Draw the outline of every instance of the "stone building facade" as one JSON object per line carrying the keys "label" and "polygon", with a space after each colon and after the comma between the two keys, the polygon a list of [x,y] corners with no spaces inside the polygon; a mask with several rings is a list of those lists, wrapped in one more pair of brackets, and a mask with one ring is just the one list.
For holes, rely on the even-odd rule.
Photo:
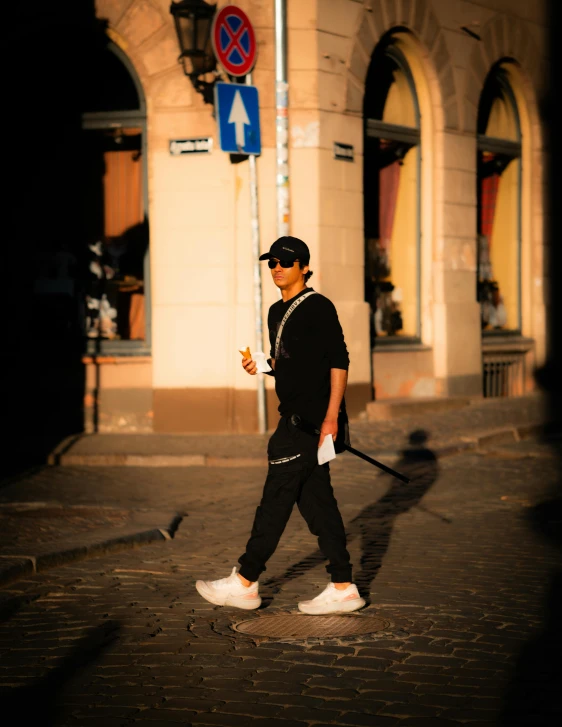
{"label": "stone building facade", "polygon": [[[521,394],[533,388],[533,371],[545,358],[544,147],[539,107],[545,76],[545,3],[521,0],[288,0],[290,230],[311,248],[312,285],[335,302],[346,336],[351,362],[347,399],[353,417],[360,414],[371,400]],[[93,329],[85,355],[85,428],[98,431],[215,432],[256,432],[256,380],[241,370],[239,346],[255,346],[248,162],[235,163],[218,147],[213,105],[204,102],[182,71],[169,0],[95,0],[95,17],[103,22],[107,48],[125,71],[121,84],[133,83],[137,99],[126,108],[82,107],[83,132],[121,144],[137,159],[118,171],[105,155],[105,195],[141,200],[133,213],[122,212],[127,202],[105,201],[105,238],[144,223],[144,273],[122,277],[118,294],[127,296],[128,341],[116,323],[103,340]],[[252,78],[260,93],[262,152],[257,161],[261,244],[265,250],[276,237],[276,181],[274,0],[236,0],[254,24],[259,52]],[[171,140],[212,138],[211,153],[174,155]],[[106,280],[116,266],[93,250],[89,266]],[[263,269],[264,316],[278,294]],[[273,381],[267,380],[269,422],[277,417]],[[352,161],[335,158],[334,143],[353,147]],[[119,186],[128,177],[128,192]]]}

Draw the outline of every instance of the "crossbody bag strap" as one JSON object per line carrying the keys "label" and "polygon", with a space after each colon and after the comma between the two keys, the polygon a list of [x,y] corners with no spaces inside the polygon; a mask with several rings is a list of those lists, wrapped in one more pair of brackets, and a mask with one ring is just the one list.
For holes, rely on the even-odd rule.
{"label": "crossbody bag strap", "polygon": [[312,295],[317,291],[311,290],[298,298],[294,301],[285,314],[282,320],[278,330],[275,345],[275,360],[277,360],[280,346],[282,332],[286,322],[293,311],[307,298]]}

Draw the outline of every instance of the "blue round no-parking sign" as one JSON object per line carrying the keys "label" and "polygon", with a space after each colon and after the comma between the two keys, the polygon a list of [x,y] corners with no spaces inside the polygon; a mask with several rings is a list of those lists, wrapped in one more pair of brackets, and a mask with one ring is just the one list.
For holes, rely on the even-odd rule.
{"label": "blue round no-parking sign", "polygon": [[246,13],[236,6],[229,5],[221,9],[215,16],[211,36],[214,53],[217,59],[228,74],[235,77],[245,76],[252,70],[256,59],[256,43],[254,30]]}

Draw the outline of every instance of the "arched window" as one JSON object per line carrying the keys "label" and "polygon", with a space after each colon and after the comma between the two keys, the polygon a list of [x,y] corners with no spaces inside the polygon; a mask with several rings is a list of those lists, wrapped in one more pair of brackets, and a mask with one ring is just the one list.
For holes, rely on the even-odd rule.
{"label": "arched window", "polygon": [[420,113],[414,81],[406,59],[400,50],[391,41],[379,45],[373,54],[367,77],[364,104],[364,211],[365,237],[365,296],[371,307],[371,342],[420,340],[420,325]]}
{"label": "arched window", "polygon": [[506,331],[519,332],[521,328],[521,151],[521,133],[519,116],[516,101],[505,70],[499,64],[490,73],[484,86],[480,101],[478,115],[478,270],[477,294],[481,307],[481,321],[484,334]]}
{"label": "arched window", "polygon": [[146,109],[143,91],[133,66],[123,51],[114,43],[106,41],[87,65],[84,82],[81,86],[83,144],[82,148],[83,236],[87,268],[85,272],[85,333],[88,340],[88,352],[100,351],[121,354],[147,354],[150,350],[150,323],[149,246],[147,210]]}

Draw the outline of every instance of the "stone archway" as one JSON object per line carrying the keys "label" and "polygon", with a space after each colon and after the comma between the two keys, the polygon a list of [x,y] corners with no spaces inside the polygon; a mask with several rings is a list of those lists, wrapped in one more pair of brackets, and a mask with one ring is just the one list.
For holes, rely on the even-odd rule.
{"label": "stone archway", "polygon": [[440,91],[445,129],[458,129],[459,109],[451,59],[444,35],[441,31],[437,18],[430,4],[421,0],[404,0],[400,3],[390,0],[378,0],[365,6],[359,18],[347,66],[345,90],[345,113],[362,116],[366,77],[373,50],[385,33],[393,29],[412,31],[424,48],[433,67],[436,71],[436,78]]}
{"label": "stone archway", "polygon": [[109,22],[107,34],[129,58],[133,64],[146,93],[149,112],[159,107],[187,107],[204,102],[192,90],[185,77],[178,61],[178,44],[169,10],[169,3],[157,0],[96,0],[96,16]]}
{"label": "stone archway", "polygon": [[[502,60],[515,60],[535,89],[531,93],[532,97],[539,92],[546,77],[541,68],[541,54],[526,25],[516,17],[508,17],[504,15],[495,15],[484,27],[481,32],[481,41],[475,44],[467,66],[467,78],[463,114],[463,129],[475,134],[480,95],[486,78],[490,70],[495,63]],[[527,94],[526,102],[535,108],[529,110],[538,120],[538,114],[532,112],[536,110],[536,101]]]}

